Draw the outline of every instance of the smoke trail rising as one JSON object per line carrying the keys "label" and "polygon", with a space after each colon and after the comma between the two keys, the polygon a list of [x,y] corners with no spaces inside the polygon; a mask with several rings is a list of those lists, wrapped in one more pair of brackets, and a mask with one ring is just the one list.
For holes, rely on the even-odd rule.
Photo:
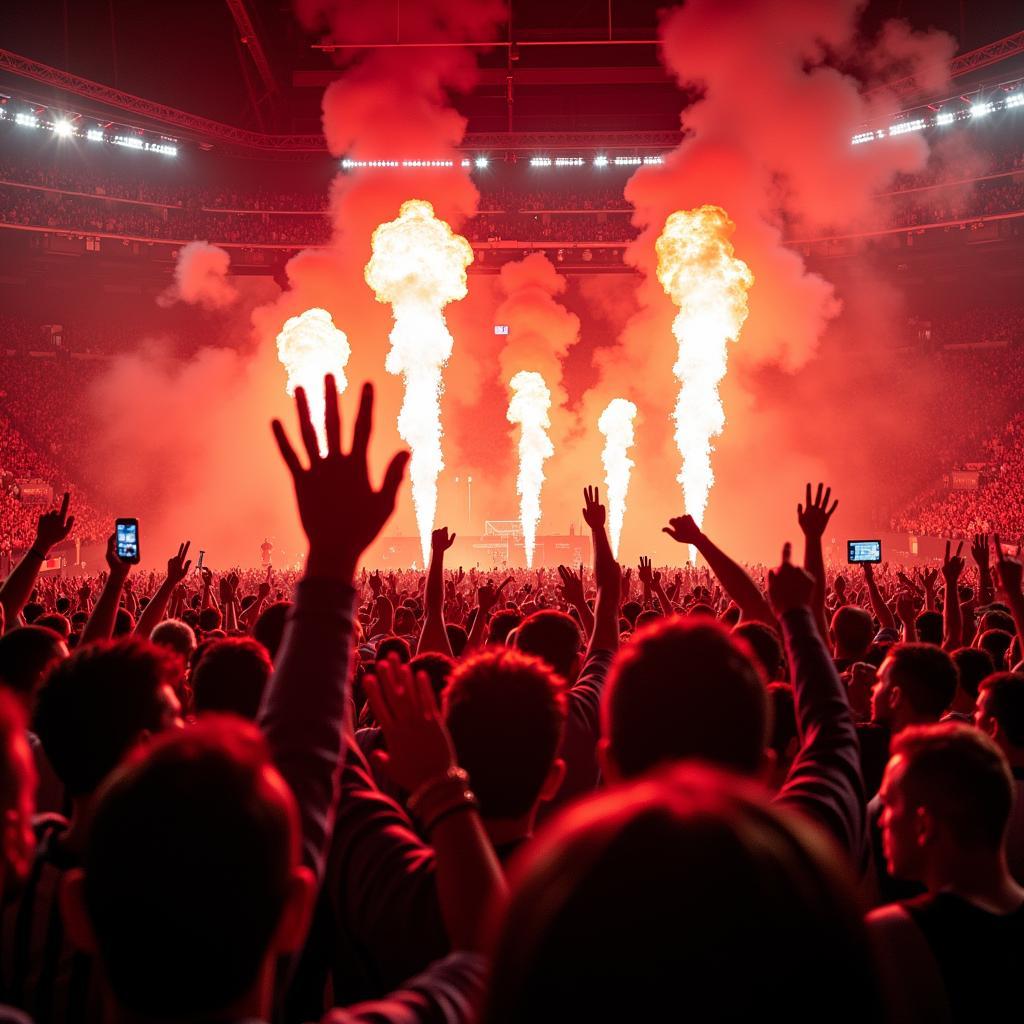
{"label": "smoke trail rising", "polygon": [[626,506],[626,500],[633,460],[627,455],[635,440],[633,422],[638,409],[633,402],[620,398],[614,398],[601,414],[598,424],[599,429],[606,439],[602,454],[609,505],[610,542],[613,553],[618,557],[619,544]]}
{"label": "smoke trail rising", "polygon": [[540,494],[544,480],[543,463],[555,452],[547,433],[551,425],[548,413],[551,405],[551,394],[541,374],[530,371],[520,371],[509,381],[512,393],[507,414],[509,422],[520,425],[519,456],[519,468],[517,480],[517,491],[520,496],[520,512],[527,566],[532,568],[536,534],[541,515]]}

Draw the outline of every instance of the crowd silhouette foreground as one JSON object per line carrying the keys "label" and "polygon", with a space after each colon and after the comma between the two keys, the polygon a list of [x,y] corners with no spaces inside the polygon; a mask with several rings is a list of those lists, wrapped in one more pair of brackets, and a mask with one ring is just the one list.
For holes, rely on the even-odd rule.
{"label": "crowd silhouette foreground", "polygon": [[593,536],[594,566],[498,575],[443,568],[454,534],[435,530],[427,573],[367,574],[359,562],[392,514],[408,456],[396,453],[377,489],[367,475],[374,391],[364,386],[349,451],[343,450],[337,391],[326,379],[326,455],[321,455],[303,391],[296,391],[301,452],[277,421],[272,430],[291,476],[309,551],[303,573],[192,571],[187,540],[169,558],[164,579],[131,572],[110,543],[102,578],[39,582],[39,564],[73,529],[70,500],[39,517],[33,544],[0,587],[0,793],[4,822],[0,847],[0,1020],[428,1022],[645,1019],[988,1020],[1014,1006],[1024,942],[1024,598],[1019,548],[983,534],[947,553],[941,566],[911,575],[894,566],[826,572],[821,539],[836,505],[827,488],[808,489],[796,512],[804,543],[802,569],[786,542],[777,568],[742,567],[683,515],[664,529],[678,543],[697,547],[703,566],[621,568],[611,553],[598,490],[585,491],[583,516]]}

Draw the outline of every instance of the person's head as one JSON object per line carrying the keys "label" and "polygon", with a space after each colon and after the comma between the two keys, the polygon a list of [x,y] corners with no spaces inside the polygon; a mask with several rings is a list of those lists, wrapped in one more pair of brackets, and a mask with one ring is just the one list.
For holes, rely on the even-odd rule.
{"label": "person's head", "polygon": [[919,643],[906,643],[892,646],[879,669],[871,697],[872,721],[888,725],[895,733],[909,725],[936,722],[948,708],[955,697],[957,685],[956,668],[950,656],[935,645]]}
{"label": "person's head", "polygon": [[749,645],[712,620],[703,617],[663,619],[641,631],[618,653],[611,668],[602,703],[602,738],[600,750],[606,777],[633,778],[664,762],[697,758],[741,774],[754,775],[766,767],[766,745],[769,727],[768,705],[764,675]]}
{"label": "person's head", "polygon": [[1010,672],[996,672],[986,677],[981,683],[978,692],[975,715],[975,725],[992,738],[1014,764],[1024,762],[1024,675]]}
{"label": "person's head", "polygon": [[862,660],[871,645],[874,634],[873,622],[870,614],[862,608],[851,605],[843,605],[834,613],[831,623],[831,632],[834,644],[834,654],[838,658]]}
{"label": "person's head", "polygon": [[71,633],[71,625],[68,619],[62,614],[54,612],[45,614],[38,617],[35,621],[34,626],[50,629],[60,635],[63,640],[67,641]]}
{"label": "person's head", "polygon": [[375,657],[376,661],[388,660],[391,654],[395,654],[403,664],[407,664],[411,658],[411,650],[408,641],[403,637],[392,635],[385,638],[378,643]]}
{"label": "person's head", "polygon": [[441,696],[455,667],[455,661],[446,655],[436,652],[428,652],[414,656],[410,661],[410,668],[414,675],[423,671],[428,677],[436,702],[440,706]]}
{"label": "person's head", "polygon": [[916,631],[920,642],[941,646],[943,639],[943,617],[941,613],[936,611],[922,611],[915,620]]}
{"label": "person's head", "polygon": [[34,845],[32,822],[37,776],[33,757],[26,738],[24,710],[13,694],[0,688],[0,823],[0,897],[4,896],[8,880],[18,882],[25,877],[31,864]]}
{"label": "person's head", "polygon": [[199,628],[204,634],[221,628],[222,624],[222,616],[220,610],[214,607],[206,607],[201,610],[199,614]]}
{"label": "person's head", "polygon": [[456,667],[442,696],[442,714],[453,741],[458,763],[469,773],[470,785],[480,802],[481,815],[486,819],[518,820],[531,813],[540,800],[554,797],[564,776],[564,765],[557,757],[566,715],[565,681],[542,660],[507,647],[474,655]]}
{"label": "person's head", "polygon": [[777,631],[765,623],[750,621],[734,626],[732,633],[748,643],[764,672],[765,679],[769,681],[785,679],[785,664],[781,640]]}
{"label": "person's head", "polygon": [[522,617],[520,613],[508,609],[499,611],[493,615],[488,624],[488,645],[506,644],[510,632],[518,627],[522,621]]}
{"label": "person's head", "polygon": [[299,823],[294,797],[274,766],[262,736],[253,725],[234,718],[212,716],[188,729],[166,734],[139,749],[116,771],[98,797],[81,869],[67,873],[62,906],[74,944],[96,955],[113,1000],[125,1014],[145,1019],[194,1020],[224,1017],[269,1019],[269,977],[278,956],[301,949],[315,890],[311,873],[299,863]]}
{"label": "person's head", "polygon": [[1006,655],[1011,646],[1013,639],[1013,634],[999,629],[990,629],[980,634],[977,640],[978,647],[989,654],[997,670],[1004,668],[1006,664]]}
{"label": "person's head", "polygon": [[637,618],[643,609],[642,605],[636,601],[627,601],[622,607],[622,614],[628,622],[631,628],[635,626]]}
{"label": "person's head", "polygon": [[20,703],[26,716],[31,716],[39,684],[52,664],[68,657],[69,651],[64,639],[52,630],[34,625],[14,628],[0,637],[0,684],[12,692]]}
{"label": "person's head", "polygon": [[1014,635],[1016,627],[1012,615],[1009,613],[1000,609],[990,609],[981,618],[979,626],[979,633],[983,633],[988,630],[993,629],[1000,630]]}
{"label": "person's head", "polygon": [[272,660],[276,659],[288,615],[292,606],[290,601],[281,600],[271,604],[259,615],[252,629],[252,636],[266,648]]}
{"label": "person's head", "polygon": [[880,1018],[882,1009],[869,946],[853,886],[838,855],[813,825],[770,804],[760,788],[701,765],[677,766],[574,805],[525,849],[512,871],[510,904],[495,943],[494,968],[483,1016],[485,1024],[527,1021],[663,1019],[684,1010],[695,1019],[752,1020],[768,1015],[803,1024],[819,1020],[823,1005],[836,1006],[836,992],[844,993],[838,1020],[857,1021]]}
{"label": "person's head", "polygon": [[575,681],[581,665],[582,649],[582,639],[578,625],[567,613],[549,609],[536,612],[522,622],[516,631],[515,646],[525,653],[538,656],[565,680],[571,683]]}
{"label": "person's head", "polygon": [[21,613],[24,619],[27,624],[32,624],[45,613],[45,606],[38,601],[30,600],[24,606]]}
{"label": "person's head", "polygon": [[193,709],[197,714],[212,713],[233,713],[254,722],[262,700],[264,690],[274,667],[266,650],[261,644],[249,638],[229,638],[215,641],[206,646],[191,674],[190,682],[193,696]]}
{"label": "person's head", "polygon": [[417,633],[417,624],[415,615],[412,609],[404,606],[400,606],[395,610],[394,621],[394,629],[397,634],[401,636],[409,636]]}
{"label": "person's head", "polygon": [[994,672],[995,667],[988,652],[978,648],[962,647],[954,651],[951,656],[957,670],[958,686],[958,699],[962,697],[968,708],[973,708],[977,698],[981,681]]}
{"label": "person's head", "polygon": [[895,737],[879,794],[882,803],[881,830],[888,869],[895,877],[926,882],[966,857],[973,857],[978,853],[997,855],[1003,842],[1013,800],[1013,781],[1006,759],[992,739],[979,729],[959,722],[908,727]]}
{"label": "person's head", "polygon": [[38,692],[32,725],[55,772],[73,798],[91,794],[137,742],[153,734],[180,724],[180,704],[172,686],[179,670],[167,653],[146,641],[134,637],[85,645],[51,668]]}
{"label": "person's head", "polygon": [[71,608],[71,602],[69,598],[65,596],[62,596],[57,598],[54,605],[56,612],[67,617]]}
{"label": "person's head", "polygon": [[186,666],[190,663],[192,655],[197,646],[195,633],[191,626],[179,619],[167,619],[158,624],[153,630],[150,636],[151,642],[158,646],[171,651],[178,655]]}
{"label": "person's head", "polygon": [[777,788],[782,785],[799,748],[799,734],[797,726],[793,689],[790,684],[782,682],[771,682],[767,688],[770,712],[771,727],[768,744],[774,756],[772,785]]}
{"label": "person's head", "polygon": [[455,623],[446,623],[445,628],[446,634],[454,657],[459,658],[464,651],[468,640],[468,633],[464,627]]}

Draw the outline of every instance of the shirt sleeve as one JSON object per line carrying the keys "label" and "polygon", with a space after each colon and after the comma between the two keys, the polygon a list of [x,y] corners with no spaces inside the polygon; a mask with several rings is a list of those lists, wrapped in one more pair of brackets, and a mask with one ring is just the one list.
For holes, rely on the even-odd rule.
{"label": "shirt sleeve", "polygon": [[785,613],[780,619],[792,674],[796,717],[800,747],[777,798],[779,802],[797,808],[823,825],[851,856],[855,865],[863,870],[866,864],[866,811],[857,732],[844,687],[807,608],[798,608]]}
{"label": "shirt sleeve", "polygon": [[306,578],[297,585],[295,601],[289,613],[273,673],[265,692],[257,721],[267,739],[276,766],[295,794],[301,821],[303,862],[322,879],[336,800],[353,636],[354,589],[341,581]]}
{"label": "shirt sleeve", "polygon": [[475,1020],[483,996],[487,962],[477,954],[455,953],[436,963],[385,998],[378,1001],[361,1003],[347,1008],[331,1010],[323,1019],[322,1024],[469,1024]]}

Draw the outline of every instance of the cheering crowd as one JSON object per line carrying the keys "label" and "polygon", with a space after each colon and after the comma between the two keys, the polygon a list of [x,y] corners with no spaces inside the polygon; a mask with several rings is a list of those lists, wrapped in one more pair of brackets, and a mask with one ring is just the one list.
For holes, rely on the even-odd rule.
{"label": "cheering crowd", "polygon": [[992,1019],[1012,1005],[1024,939],[1024,595],[1019,543],[979,534],[914,575],[892,564],[826,571],[821,540],[837,504],[826,487],[807,487],[776,566],[740,566],[684,515],[664,528],[680,546],[679,567],[620,566],[611,554],[599,492],[586,489],[582,515],[593,537],[593,567],[483,575],[443,564],[455,536],[435,529],[426,573],[367,574],[360,559],[391,516],[408,458],[396,453],[377,489],[366,472],[374,393],[365,387],[347,451],[333,381],[326,380],[325,454],[321,456],[304,393],[297,396],[300,451],[280,422],[272,425],[310,548],[303,572],[192,570],[187,540],[169,555],[165,574],[134,573],[111,537],[101,577],[39,581],[40,560],[76,530],[71,501],[39,517],[32,545],[0,588],[0,790],[6,826],[0,852],[0,991],[6,1020],[32,1020],[432,1022],[663,1018],[736,1019],[954,1021]]}

